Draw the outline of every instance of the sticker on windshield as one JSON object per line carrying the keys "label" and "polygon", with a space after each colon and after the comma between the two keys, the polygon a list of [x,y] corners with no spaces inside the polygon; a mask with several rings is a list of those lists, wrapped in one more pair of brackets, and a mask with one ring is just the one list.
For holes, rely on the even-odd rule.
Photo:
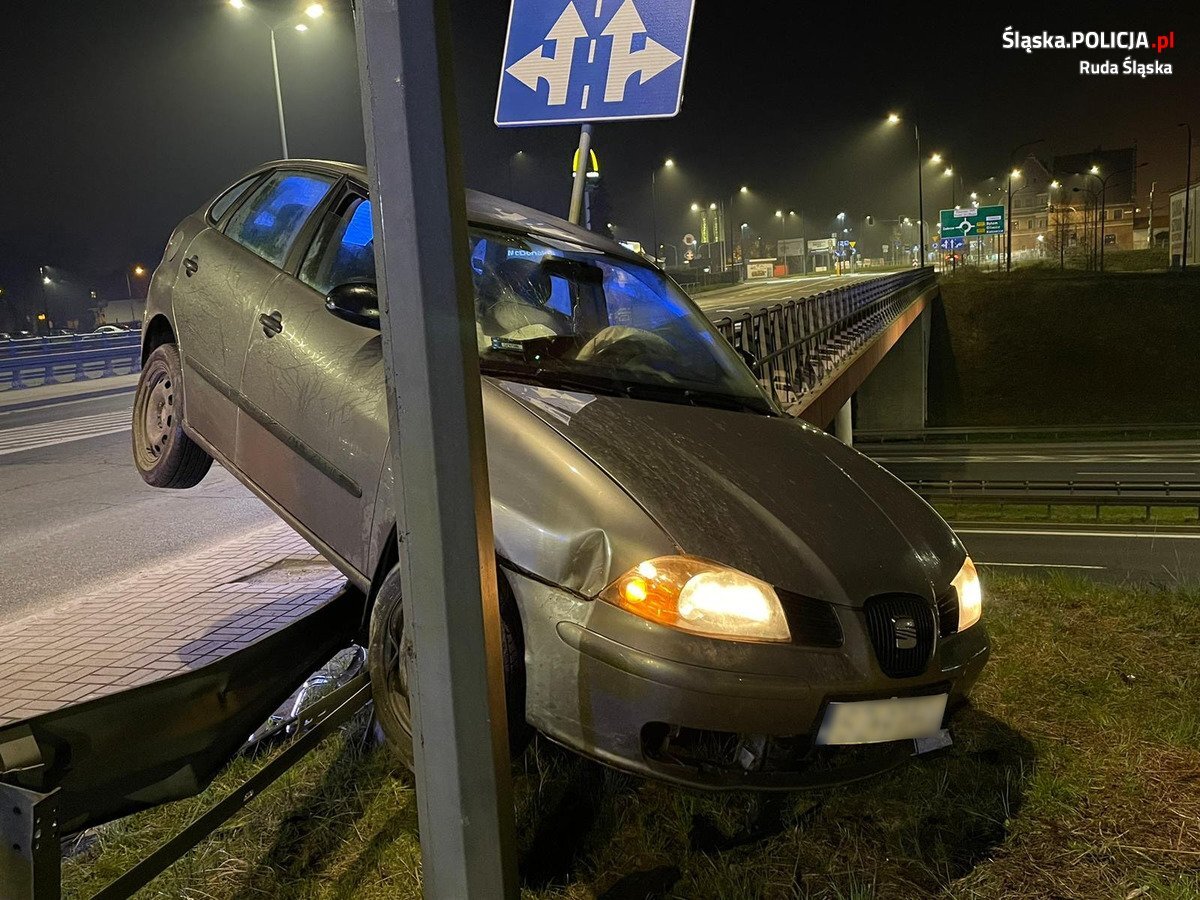
{"label": "sticker on windshield", "polygon": [[543,411],[564,425],[569,425],[571,417],[576,414],[597,398],[593,395],[544,387],[535,385],[505,381],[500,381],[499,386],[516,398]]}

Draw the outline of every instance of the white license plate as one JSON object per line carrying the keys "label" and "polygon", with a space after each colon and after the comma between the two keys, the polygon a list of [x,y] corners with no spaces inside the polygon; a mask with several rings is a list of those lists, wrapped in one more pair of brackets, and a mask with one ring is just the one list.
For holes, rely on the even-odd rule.
{"label": "white license plate", "polygon": [[940,731],[948,698],[947,694],[850,702],[831,702],[827,708],[816,741],[817,745],[847,745],[877,743],[926,737]]}

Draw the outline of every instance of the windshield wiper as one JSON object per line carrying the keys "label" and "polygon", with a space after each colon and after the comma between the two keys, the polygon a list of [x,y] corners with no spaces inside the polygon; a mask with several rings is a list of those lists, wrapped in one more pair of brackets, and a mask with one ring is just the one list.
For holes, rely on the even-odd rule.
{"label": "windshield wiper", "polygon": [[481,360],[481,371],[487,375],[519,381],[529,381],[548,387],[645,400],[750,412],[762,415],[775,415],[769,404],[754,397],[744,397],[717,392],[641,382],[621,381],[606,377],[584,375],[539,367],[535,368],[502,365]]}

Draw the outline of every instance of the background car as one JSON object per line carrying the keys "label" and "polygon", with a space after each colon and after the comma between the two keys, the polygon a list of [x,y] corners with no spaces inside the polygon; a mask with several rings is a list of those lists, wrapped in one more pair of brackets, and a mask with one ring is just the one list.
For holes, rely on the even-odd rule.
{"label": "background car", "polygon": [[[959,541],[932,509],[878,466],[813,427],[784,416],[744,362],[681,289],[636,254],[551,216],[472,192],[468,197],[469,242],[497,556],[510,734],[518,747],[530,724],[553,739],[610,765],[671,781],[712,788],[786,788],[861,775],[922,748],[944,745],[946,716],[964,700],[989,655],[978,576]],[[252,172],[176,228],[151,282],[143,338],[144,365],[134,405],[133,455],[142,477],[153,486],[184,488],[198,483],[216,458],[343,571],[366,597],[373,687],[380,724],[400,753],[412,760],[405,666],[410,638],[400,591],[387,402],[380,337],[370,200],[362,167],[293,159]],[[819,766],[830,747],[876,744],[870,767]]]}

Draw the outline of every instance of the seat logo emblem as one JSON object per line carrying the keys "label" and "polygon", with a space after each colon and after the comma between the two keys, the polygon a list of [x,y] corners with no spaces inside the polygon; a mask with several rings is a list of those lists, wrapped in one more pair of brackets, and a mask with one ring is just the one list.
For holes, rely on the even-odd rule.
{"label": "seat logo emblem", "polygon": [[899,616],[893,616],[891,619],[895,636],[895,646],[897,650],[912,650],[917,648],[917,628],[915,620],[911,617]]}

